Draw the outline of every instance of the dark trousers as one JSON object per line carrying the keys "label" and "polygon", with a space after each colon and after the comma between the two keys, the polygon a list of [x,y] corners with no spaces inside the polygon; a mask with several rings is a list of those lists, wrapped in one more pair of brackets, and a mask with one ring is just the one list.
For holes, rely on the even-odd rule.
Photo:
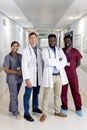
{"label": "dark trousers", "polygon": [[[79,88],[78,81],[77,77],[76,77],[72,79],[68,78],[69,82],[72,95],[74,101],[75,109],[77,110],[81,110],[82,102],[81,101],[81,97],[79,92]],[[63,109],[67,110],[68,108],[68,101],[67,97],[68,87],[68,83],[66,86],[65,84],[62,88],[61,98],[62,102],[62,107],[61,105],[62,109]]]}
{"label": "dark trousers", "polygon": [[34,109],[38,108],[38,96],[40,88],[40,86],[30,88],[26,86],[25,88],[25,92],[23,97],[24,109],[24,115],[29,115],[30,103],[30,99],[32,90],[33,90],[33,94],[32,97],[33,95],[32,100],[32,110],[36,110]]}

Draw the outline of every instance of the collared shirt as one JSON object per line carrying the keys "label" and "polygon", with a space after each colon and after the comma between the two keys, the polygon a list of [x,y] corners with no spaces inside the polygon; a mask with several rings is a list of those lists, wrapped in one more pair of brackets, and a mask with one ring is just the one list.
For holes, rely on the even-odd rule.
{"label": "collared shirt", "polygon": [[[60,70],[58,70],[54,65],[53,70],[53,74],[56,74],[60,72]],[[50,46],[50,48],[54,54],[54,58],[56,58],[56,49],[55,48],[51,48]]]}
{"label": "collared shirt", "polygon": [[35,54],[37,58],[37,47],[32,47],[35,53]]}

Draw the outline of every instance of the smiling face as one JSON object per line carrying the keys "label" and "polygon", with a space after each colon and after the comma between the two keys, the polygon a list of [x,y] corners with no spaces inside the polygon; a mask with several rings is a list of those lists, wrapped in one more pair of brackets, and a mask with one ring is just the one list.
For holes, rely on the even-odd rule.
{"label": "smiling face", "polygon": [[65,36],[64,41],[65,48],[70,48],[72,44],[72,38],[70,37],[66,37]]}
{"label": "smiling face", "polygon": [[52,48],[54,48],[57,42],[57,39],[54,37],[50,37],[48,40],[49,46]]}
{"label": "smiling face", "polygon": [[17,52],[19,48],[19,44],[15,42],[11,45],[11,51],[15,53],[17,53]]}

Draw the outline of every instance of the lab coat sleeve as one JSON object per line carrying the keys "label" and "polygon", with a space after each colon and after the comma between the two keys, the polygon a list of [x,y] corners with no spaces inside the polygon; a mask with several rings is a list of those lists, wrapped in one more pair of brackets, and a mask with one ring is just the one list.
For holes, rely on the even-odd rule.
{"label": "lab coat sleeve", "polygon": [[60,48],[60,57],[58,57],[63,59],[60,61],[59,60],[60,66],[60,68],[64,68],[66,66],[67,62],[67,61],[66,57],[64,53]]}
{"label": "lab coat sleeve", "polygon": [[[30,60],[26,51],[27,50],[23,50],[22,57],[22,68],[23,80],[30,79],[29,64],[29,62]],[[28,57],[28,58],[27,59],[27,57]]]}
{"label": "lab coat sleeve", "polygon": [[53,59],[55,58],[51,58],[50,59],[49,54],[47,49],[43,49],[45,50],[42,50],[42,58],[45,64],[45,65],[53,67],[56,66],[54,67],[59,67],[59,63],[60,65],[58,58]]}

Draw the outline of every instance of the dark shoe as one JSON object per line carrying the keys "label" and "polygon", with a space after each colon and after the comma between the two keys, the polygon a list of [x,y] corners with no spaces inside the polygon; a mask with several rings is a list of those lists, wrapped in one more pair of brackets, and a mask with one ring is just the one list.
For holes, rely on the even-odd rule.
{"label": "dark shoe", "polygon": [[38,108],[32,111],[40,114],[42,114],[42,110],[41,110]]}
{"label": "dark shoe", "polygon": [[42,122],[46,120],[46,115],[42,115],[40,118],[40,122]]}
{"label": "dark shoe", "polygon": [[24,115],[24,118],[28,121],[34,122],[33,121],[35,120],[30,116],[32,115]]}

